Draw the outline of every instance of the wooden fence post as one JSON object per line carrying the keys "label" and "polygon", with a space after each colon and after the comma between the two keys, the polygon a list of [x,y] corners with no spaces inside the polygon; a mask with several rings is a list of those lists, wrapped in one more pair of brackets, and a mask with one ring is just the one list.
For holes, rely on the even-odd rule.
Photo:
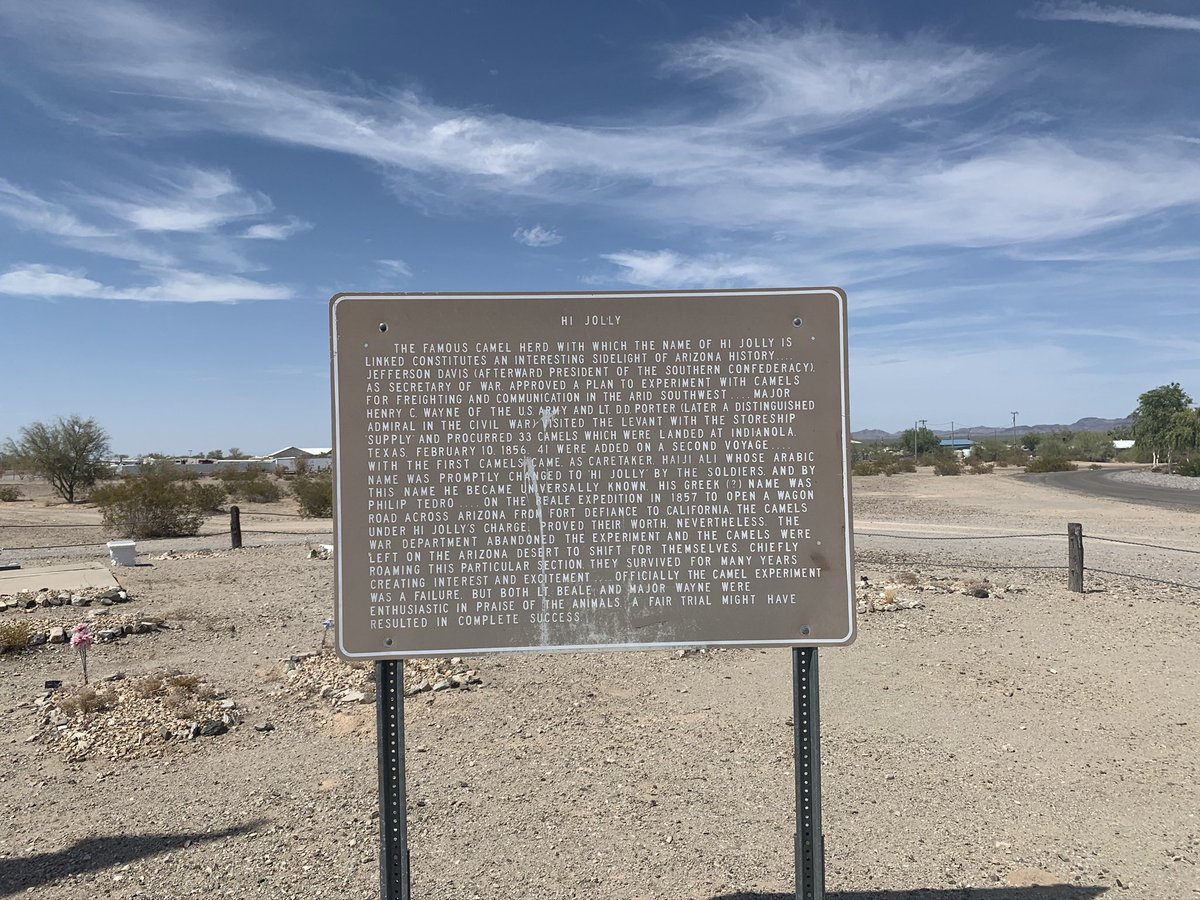
{"label": "wooden fence post", "polygon": [[230,520],[231,542],[232,549],[238,549],[242,548],[242,534],[240,522],[240,508],[236,505],[230,506]]}
{"label": "wooden fence post", "polygon": [[1078,523],[1068,523],[1068,544],[1069,558],[1068,587],[1071,592],[1084,593],[1083,581],[1084,559],[1082,525]]}

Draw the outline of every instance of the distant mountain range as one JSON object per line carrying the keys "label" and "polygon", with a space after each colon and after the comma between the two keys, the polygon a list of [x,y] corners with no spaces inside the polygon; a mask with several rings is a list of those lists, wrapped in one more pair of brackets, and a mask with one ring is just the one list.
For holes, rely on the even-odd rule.
{"label": "distant mountain range", "polygon": [[[967,426],[955,427],[952,435],[956,438],[964,438],[979,440],[988,437],[1010,437],[1015,433],[1018,437],[1032,432],[1045,433],[1060,431],[1081,431],[1106,432],[1119,426],[1129,426],[1133,423],[1130,418],[1111,419],[1092,417],[1084,417],[1069,425],[1057,424],[1017,425],[1015,429],[1010,425],[1002,426]],[[898,440],[904,432],[889,433],[878,429],[867,429],[851,432],[852,439],[863,442],[885,442]],[[931,429],[934,433],[947,438],[951,436],[949,429]]]}

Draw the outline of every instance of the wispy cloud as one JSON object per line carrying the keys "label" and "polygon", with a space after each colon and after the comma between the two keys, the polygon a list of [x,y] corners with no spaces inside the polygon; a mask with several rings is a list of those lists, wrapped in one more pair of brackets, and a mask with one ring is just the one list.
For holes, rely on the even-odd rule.
{"label": "wispy cloud", "polygon": [[[142,182],[114,181],[88,192],[68,185],[60,186],[58,198],[47,198],[7,180],[0,178],[0,218],[7,218],[23,230],[45,235],[61,245],[115,261],[135,263],[136,273],[130,280],[149,280],[159,285],[163,297],[190,300],[192,293],[179,283],[158,282],[159,273],[210,268],[222,272],[248,272],[258,268],[241,253],[240,243],[223,228],[231,223],[269,211],[272,203],[263,195],[241,189],[229,172],[184,165],[176,170],[154,165],[145,167],[146,177]],[[45,273],[35,266],[8,280],[7,284],[62,288],[55,296],[132,297],[131,293],[66,281],[61,273]],[[312,226],[293,216],[282,223],[256,223],[237,237],[279,240]],[[252,281],[233,280],[233,292],[223,289],[218,276],[210,276],[213,300],[225,300],[248,285],[255,296],[261,293]],[[28,295],[43,295],[34,288]],[[278,292],[268,292],[273,300]]]}
{"label": "wispy cloud", "polygon": [[527,228],[517,228],[513,233],[513,239],[520,243],[530,247],[539,248],[553,246],[562,242],[562,236],[554,230],[536,224]]}
{"label": "wispy cloud", "polygon": [[377,259],[377,264],[387,272],[405,277],[411,277],[413,274],[410,267],[405,261],[398,259]]}
{"label": "wispy cloud", "polygon": [[616,279],[631,284],[661,288],[707,286],[719,287],[766,286],[781,282],[780,276],[774,265],[764,260],[721,255],[691,256],[668,250],[654,251],[629,251],[607,254],[602,257],[617,266]]}
{"label": "wispy cloud", "polygon": [[80,271],[59,270],[43,265],[34,264],[11,269],[0,276],[0,293],[13,296],[51,298],[102,297],[109,289],[102,284],[87,277]]}
{"label": "wispy cloud", "polygon": [[313,224],[295,217],[289,217],[286,221],[278,223],[260,223],[251,226],[242,233],[241,237],[249,239],[283,241],[298,233],[313,229]]}
{"label": "wispy cloud", "polygon": [[[373,162],[404,178],[405,189],[443,197],[520,198],[555,204],[589,204],[672,225],[782,230],[799,243],[826,238],[830,228],[870,238],[875,247],[983,247],[1084,236],[1167,209],[1200,203],[1200,162],[1172,137],[1142,132],[1128,137],[1046,136],[1044,123],[965,144],[930,134],[870,153],[830,154],[821,135],[833,124],[907,117],[996,95],[1029,59],[1026,54],[989,52],[919,34],[910,37],[862,36],[831,28],[768,29],[753,25],[668,50],[670,70],[708,79],[735,100],[718,111],[667,122],[624,120],[620,128],[552,123],[446,107],[410,91],[338,92],[252,69],[229,51],[229,42],[195,21],[184,27],[155,8],[116,1],[64,9],[60,4],[0,4],[0,16],[33,47],[67,42],[79,58],[65,76],[101,76],[115,88],[155,93],[159,103],[117,106],[127,128],[147,132],[220,131],[332,151]],[[240,190],[218,172],[181,186],[190,203],[139,203],[127,213],[141,228],[203,228],[264,211],[264,199]],[[1049,13],[1092,10],[1079,5],[1048,7]]]}
{"label": "wispy cloud", "polygon": [[104,237],[112,233],[83,222],[70,210],[61,204],[49,201],[0,177],[0,214],[15,222],[20,227],[60,237],[73,238],[91,238]]}
{"label": "wispy cloud", "polygon": [[[154,93],[160,102],[119,105],[112,111],[128,128],[149,134],[214,130],[340,153],[380,165],[410,192],[444,198],[588,205],[672,226],[783,231],[794,244],[830,239],[830,230],[870,239],[875,248],[1000,246],[1090,235],[1158,212],[1200,203],[1200,161],[1169,133],[1047,135],[1045,121],[1031,119],[1024,134],[1016,123],[1002,134],[938,136],[937,130],[885,137],[877,130],[884,117],[932,116],[949,104],[996,98],[1031,58],[1021,53],[988,52],[926,36],[860,36],[831,28],[771,29],[749,26],[669,50],[669,69],[710,80],[735,101],[714,112],[658,121],[624,119],[620,128],[552,123],[446,107],[410,91],[336,91],[254,70],[228,52],[228,42],[195,21],[185,28],[155,9],[118,1],[73,7],[68,17],[59,5],[0,4],[0,16],[33,47],[68,43],[79,59],[62,77],[102,77],[116,88]],[[201,229],[266,211],[268,200],[239,188],[224,172],[200,171],[177,186],[187,202],[140,202],[124,210],[128,219],[143,228]],[[830,153],[824,135],[830,126],[861,121],[865,130],[854,140],[888,141],[875,152]]]}
{"label": "wispy cloud", "polygon": [[185,303],[218,302],[225,303],[253,300],[283,300],[292,298],[295,292],[283,285],[262,283],[235,276],[215,276],[197,272],[178,270],[162,272],[151,284],[121,288],[107,285],[90,278],[83,271],[61,269],[39,264],[16,266],[0,275],[0,294],[30,298],[51,299],[80,298]]}
{"label": "wispy cloud", "polygon": [[211,231],[236,220],[265,215],[272,210],[271,201],[261,193],[243,191],[229,171],[185,166],[172,170],[159,169],[147,184],[122,186],[111,191],[109,196],[94,196],[92,202],[137,230],[152,232],[200,232]]}
{"label": "wispy cloud", "polygon": [[747,23],[727,35],[697,39],[672,50],[670,67],[698,77],[712,78],[738,101],[735,116],[765,122],[794,118],[809,120],[816,124],[837,122],[899,109],[907,110],[960,103],[988,90],[1017,64],[1017,60],[977,49],[943,42],[923,33],[901,40],[822,27],[801,30],[772,28],[756,23]]}
{"label": "wispy cloud", "polygon": [[1073,2],[1069,3],[1043,3],[1036,6],[1028,13],[1029,17],[1041,20],[1064,21],[1077,21],[1128,27],[1179,30],[1200,32],[1200,17],[1150,12],[1122,6],[1112,6],[1091,2]]}

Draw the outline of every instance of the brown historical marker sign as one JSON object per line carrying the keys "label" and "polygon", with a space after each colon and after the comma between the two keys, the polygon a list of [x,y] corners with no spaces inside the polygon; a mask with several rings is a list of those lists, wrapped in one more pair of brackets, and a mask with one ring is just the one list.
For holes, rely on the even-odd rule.
{"label": "brown historical marker sign", "polygon": [[845,294],[835,288],[777,290],[507,295],[404,294],[337,295],[330,304],[335,462],[337,651],[349,659],[523,651],[714,645],[829,646],[852,642],[855,628],[849,488]]}

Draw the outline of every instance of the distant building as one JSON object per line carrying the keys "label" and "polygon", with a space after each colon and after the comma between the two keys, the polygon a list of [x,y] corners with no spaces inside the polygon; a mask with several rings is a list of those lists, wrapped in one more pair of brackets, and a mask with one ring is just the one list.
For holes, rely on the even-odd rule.
{"label": "distant building", "polygon": [[957,438],[953,439],[944,439],[939,442],[939,447],[949,449],[953,451],[959,456],[963,458],[969,455],[975,442],[969,439],[964,439]]}
{"label": "distant building", "polygon": [[1114,449],[1119,450],[1124,450],[1134,448],[1136,441],[1129,439],[1117,439],[1112,441]]}
{"label": "distant building", "polygon": [[274,461],[276,471],[288,472],[325,470],[332,467],[332,448],[305,448],[289,446],[267,455],[266,459]]}

